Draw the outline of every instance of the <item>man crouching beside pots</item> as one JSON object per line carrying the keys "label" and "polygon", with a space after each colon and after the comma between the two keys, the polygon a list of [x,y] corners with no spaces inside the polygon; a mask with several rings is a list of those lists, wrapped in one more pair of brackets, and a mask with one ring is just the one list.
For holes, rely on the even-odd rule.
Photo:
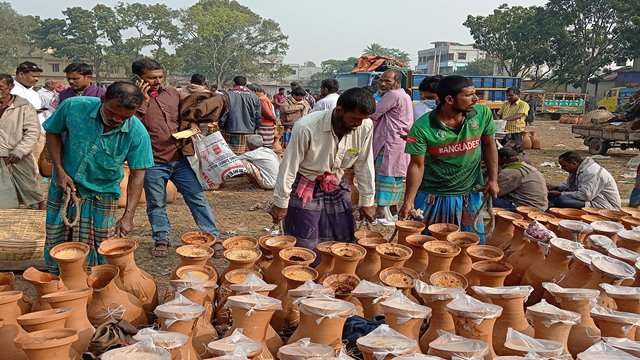
{"label": "man crouching beside pots", "polygon": [[360,194],[359,200],[360,216],[372,221],[375,215],[374,196],[374,165],[372,149],[373,123],[368,117],[375,112],[375,102],[370,92],[364,89],[354,88],[346,91],[338,98],[336,108],[312,113],[300,119],[293,128],[291,138],[280,165],[274,193],[274,205],[270,212],[275,224],[284,219],[284,233],[296,237],[297,241],[296,245],[314,250],[319,242],[328,241],[354,242],[355,225],[350,198],[350,189],[343,175],[345,169],[353,167]]}
{"label": "man crouching beside pots", "polygon": [[[141,195],[144,177],[144,169],[154,165],[150,139],[142,123],[134,115],[144,101],[142,91],[132,83],[116,82],[107,88],[103,99],[83,96],[71,98],[62,103],[55,112],[43,125],[46,132],[47,149],[52,160],[54,172],[48,194],[46,221],[46,239],[44,253],[49,272],[57,275],[59,270],[49,251],[53,246],[66,242],[81,242],[90,245],[90,252],[87,258],[87,267],[107,263],[97,252],[100,242],[112,236],[124,237],[133,229],[133,218]],[[126,160],[130,169],[130,175],[127,188],[127,204],[122,218],[116,219],[117,202],[120,196],[120,183],[123,177],[123,165]],[[78,200],[76,205],[73,200],[65,207],[65,199],[74,193]],[[63,132],[66,137],[63,143],[62,136]]]}

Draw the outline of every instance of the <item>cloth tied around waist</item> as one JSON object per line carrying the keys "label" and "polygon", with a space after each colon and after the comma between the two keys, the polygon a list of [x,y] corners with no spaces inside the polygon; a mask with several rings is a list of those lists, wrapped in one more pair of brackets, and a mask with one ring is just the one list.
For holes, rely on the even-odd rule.
{"label": "cloth tied around waist", "polygon": [[310,201],[313,199],[313,194],[316,183],[318,182],[323,192],[328,193],[333,193],[339,189],[339,183],[337,178],[334,174],[327,172],[317,177],[313,180],[310,180],[303,176],[301,176],[295,192],[296,196],[302,199],[302,206],[306,205]]}

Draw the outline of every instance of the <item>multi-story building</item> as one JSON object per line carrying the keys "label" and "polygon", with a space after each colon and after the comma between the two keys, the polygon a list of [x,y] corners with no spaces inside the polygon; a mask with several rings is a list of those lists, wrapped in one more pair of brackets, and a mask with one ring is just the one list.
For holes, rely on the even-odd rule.
{"label": "multi-story building", "polygon": [[418,64],[416,67],[416,71],[429,74],[438,74],[445,75],[450,74],[462,67],[465,67],[469,63],[486,57],[486,52],[476,49],[471,45],[466,45],[454,42],[442,41],[432,42],[435,47],[418,51]]}

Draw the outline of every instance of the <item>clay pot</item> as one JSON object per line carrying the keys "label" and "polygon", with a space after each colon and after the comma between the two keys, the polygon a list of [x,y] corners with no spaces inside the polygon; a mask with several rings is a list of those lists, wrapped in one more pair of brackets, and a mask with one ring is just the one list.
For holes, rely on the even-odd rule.
{"label": "clay pot", "polygon": [[473,289],[475,293],[483,298],[487,299],[493,304],[500,306],[503,310],[501,315],[497,318],[494,326],[492,342],[497,355],[508,355],[514,353],[504,345],[508,329],[511,328],[526,335],[533,337],[534,333],[534,328],[526,321],[523,303],[527,296],[533,289],[529,286],[507,287],[498,287],[494,288],[484,287],[475,287],[474,285]]}
{"label": "clay pot", "polygon": [[393,243],[384,243],[376,246],[376,252],[380,258],[381,262],[380,270],[372,279],[373,282],[381,282],[380,273],[384,270],[391,267],[402,267],[406,261],[413,255],[412,251],[410,247],[404,245]]}
{"label": "clay pot", "polygon": [[[224,306],[229,296],[232,296],[232,290],[228,287],[233,284],[239,284],[245,281],[249,275],[253,275],[263,280],[263,275],[252,269],[237,269],[229,272],[223,277],[223,281],[218,289],[217,298],[217,302],[215,318],[216,325],[221,326],[230,324],[230,311]],[[260,294],[266,296],[269,294]]]}
{"label": "clay pot", "polygon": [[537,221],[546,226],[553,220],[557,219],[555,216],[547,213],[536,211],[532,212],[529,212],[527,215],[528,218],[533,221]]}
{"label": "clay pot", "polygon": [[589,215],[586,211],[578,209],[568,208],[562,208],[558,210],[559,217],[563,219],[580,221],[582,216],[585,215]]}
{"label": "clay pot", "polygon": [[408,245],[406,241],[407,236],[418,235],[424,230],[426,225],[422,222],[410,220],[401,220],[394,223],[398,234],[398,243],[404,245]]}
{"label": "clay pot", "polygon": [[318,277],[322,277],[333,269],[333,264],[334,262],[333,255],[331,252],[331,246],[337,243],[336,241],[327,241],[318,243],[316,247],[316,251],[320,254],[321,258],[320,263],[314,268],[318,273]]}
{"label": "clay pot", "polygon": [[419,292],[419,294],[423,300],[426,306],[432,309],[431,317],[427,331],[424,333],[420,339],[419,344],[421,351],[426,354],[429,349],[429,344],[438,337],[438,330],[446,331],[451,333],[455,333],[455,326],[452,317],[446,309],[446,305],[458,294],[464,293],[463,289],[451,291],[451,289],[445,289],[430,293],[425,293]]}
{"label": "clay pot", "polygon": [[621,218],[621,221],[627,230],[631,230],[635,227],[640,226],[640,218],[635,217],[631,216],[626,216]]}
{"label": "clay pot", "polygon": [[387,325],[381,325],[368,334],[357,339],[356,343],[359,350],[361,351],[363,360],[390,360],[402,355],[414,354],[417,350],[417,341],[392,329]]}
{"label": "clay pot", "polygon": [[530,285],[535,289],[530,295],[525,305],[526,306],[532,305],[539,302],[543,298],[544,289],[541,283],[551,281],[557,276],[568,271],[568,266],[574,251],[584,247],[579,243],[559,238],[550,239],[550,250],[546,258],[531,265],[525,272],[520,283],[523,285]]}
{"label": "clay pot", "polygon": [[356,275],[361,279],[371,281],[380,270],[381,262],[379,255],[375,250],[376,246],[387,243],[387,240],[383,238],[362,238],[357,241],[358,245],[359,245],[366,249],[366,254],[362,262],[357,266]]}
{"label": "clay pot", "polygon": [[599,215],[599,211],[602,209],[589,207],[585,207],[581,209],[589,214],[595,215]]}
{"label": "clay pot", "polygon": [[591,311],[591,316],[600,329],[602,337],[625,338],[631,340],[635,340],[636,330],[640,321],[640,316],[637,314],[624,312],[603,308],[599,306],[595,306]]}
{"label": "clay pot", "polygon": [[75,358],[75,354],[72,349],[72,344],[78,340],[78,332],[74,329],[64,328],[54,329],[42,330],[20,335],[14,339],[16,346],[25,352],[29,360],[66,360]]}
{"label": "clay pot", "polygon": [[313,281],[317,279],[318,275],[317,271],[305,265],[291,265],[284,268],[281,275],[286,279],[286,283],[285,291],[280,298],[282,302],[282,310],[277,310],[274,314],[270,322],[271,326],[279,333],[292,331],[298,326],[300,317],[298,307],[293,302],[293,298],[287,294],[286,290],[291,289],[295,289],[302,285],[306,281]]}
{"label": "clay pot", "polygon": [[525,150],[530,149],[532,149],[532,141],[530,133],[527,131],[526,131],[521,134],[523,134],[522,139],[522,145]]}
{"label": "clay pot", "polygon": [[222,245],[225,250],[243,248],[252,248],[259,249],[259,244],[258,240],[254,237],[248,236],[234,236],[222,241]]}
{"label": "clay pot", "polygon": [[610,220],[610,221],[619,222],[621,221],[622,217],[628,216],[628,214],[622,211],[617,210],[601,209],[599,209],[597,214],[606,218]]}
{"label": "clay pot", "polygon": [[356,275],[356,269],[359,263],[365,256],[367,251],[360,245],[349,243],[338,243],[331,246],[331,251],[334,258],[334,265],[332,270],[323,277],[318,280],[322,282],[327,276],[335,274],[343,274]]}
{"label": "clay pot", "polygon": [[[121,196],[118,201],[118,208],[125,208],[127,203],[127,188],[130,171],[126,163],[123,166],[123,177],[120,183],[120,190]],[[177,195],[177,189],[172,181],[167,181],[166,190],[166,203],[169,204],[175,202]],[[143,188],[140,197],[139,204],[146,204],[146,198],[145,193]]]}
{"label": "clay pot", "polygon": [[93,293],[92,288],[86,288],[82,289],[76,289],[63,291],[45,295],[41,298],[50,304],[53,309],[67,308],[71,308],[71,315],[67,320],[66,327],[78,331],[78,339],[74,341],[72,346],[74,350],[80,354],[86,351],[88,347],[95,330],[88,318],[87,308],[89,296]]}
{"label": "clay pot", "polygon": [[[15,279],[15,274],[12,272],[0,272],[0,292],[12,291],[16,290],[14,285]],[[26,298],[23,293],[23,298],[18,302],[18,306],[19,306],[21,310],[21,314],[25,314],[31,312],[33,301]]]}
{"label": "clay pot", "polygon": [[381,307],[384,313],[385,319],[385,323],[398,332],[418,342],[421,327],[423,322],[429,318],[431,314],[431,309],[427,307],[415,303],[405,297],[398,297],[394,296],[381,302]]}
{"label": "clay pot", "polygon": [[454,232],[459,231],[459,226],[454,224],[442,223],[435,223],[437,224],[432,224],[427,227],[428,232],[434,237],[438,240],[445,241],[448,235]]}
{"label": "clay pot", "polygon": [[479,236],[473,233],[467,232],[457,232],[448,235],[446,240],[457,245],[461,248],[460,253],[454,258],[450,267],[450,270],[464,275],[468,274],[471,270],[472,259],[468,254],[466,250],[471,246],[478,244],[480,240]]}
{"label": "clay pot", "polygon": [[215,242],[217,240],[216,236],[210,233],[205,232],[201,231],[190,231],[182,234],[181,240],[183,245],[195,245],[207,247],[211,247]]}
{"label": "clay pot", "polygon": [[107,264],[92,267],[91,272],[87,280],[87,285],[93,289],[93,298],[88,309],[88,317],[90,322],[97,327],[111,318],[116,320],[123,319],[127,321],[137,328],[144,327],[147,323],[146,316],[140,302],[134,295],[120,289],[117,284],[120,283],[119,276],[119,269],[114,265]]}
{"label": "clay pot", "polygon": [[[396,288],[372,283],[368,283],[369,288],[365,291],[358,291],[357,286],[351,293],[352,296],[357,298],[361,304],[364,318],[372,320],[377,316],[381,316],[384,315],[380,306],[380,300],[388,297],[398,291]],[[362,280],[358,285],[362,285],[367,280]]]}
{"label": "clay pot", "polygon": [[[244,351],[246,354],[247,359],[254,360],[259,360],[262,352],[262,345],[247,337],[241,334],[236,333],[228,337],[223,338],[210,342],[207,346],[207,350],[209,354],[213,355],[214,358],[229,356],[233,356],[234,353],[237,353],[236,349]],[[282,350],[282,348],[278,351]]]}
{"label": "clay pot", "polygon": [[[179,320],[164,318],[161,314],[159,317],[160,330],[170,332],[179,333],[188,336],[188,340],[180,348],[180,358],[185,359],[199,359],[200,357],[194,346],[193,335],[194,326],[196,321],[201,314],[190,310],[193,314],[193,318],[187,317]],[[161,310],[164,304],[159,306],[156,310]],[[172,312],[176,313],[180,310],[172,310]]]}
{"label": "clay pot", "polygon": [[342,333],[344,325],[348,317],[353,315],[355,311],[355,306],[351,303],[343,300],[330,298],[310,298],[301,300],[299,305],[300,315],[300,324],[289,340],[288,345],[303,338],[308,337],[312,343],[328,345],[338,349],[342,346]]}
{"label": "clay pot", "polygon": [[404,266],[412,269],[421,275],[426,269],[428,265],[428,252],[424,248],[424,244],[430,241],[436,241],[435,237],[424,235],[411,235],[405,238],[407,245],[412,249],[412,256],[405,262]]}
{"label": "clay pot", "polygon": [[266,235],[259,238],[259,248],[262,252],[262,257],[256,265],[260,270],[261,272],[265,272],[270,265],[273,260],[273,256],[270,250],[266,246],[266,240],[275,237],[275,235]]}
{"label": "clay pot", "polygon": [[569,353],[568,348],[568,339],[571,328],[579,322],[580,316],[578,313],[562,310],[552,305],[546,303],[543,299],[542,302],[533,306],[528,307],[526,311],[526,317],[533,323],[535,338],[540,339],[546,339],[556,341],[562,344],[565,350],[565,353]]}
{"label": "clay pot", "polygon": [[586,288],[595,289],[601,292],[598,298],[598,304],[611,309],[617,309],[615,301],[609,297],[605,291],[600,286],[604,283],[612,285],[621,285],[624,280],[632,278],[635,274],[635,269],[631,266],[622,261],[606,256],[602,256],[600,257],[594,257],[591,262],[593,274],[590,282],[584,286]]}
{"label": "clay pot", "polygon": [[579,220],[588,224],[590,224],[597,221],[606,221],[609,219],[599,216],[600,215],[589,214],[587,213],[586,215],[582,215]]}
{"label": "clay pot", "polygon": [[[469,276],[469,281],[470,285],[474,286],[476,285],[490,287],[503,287],[505,280],[513,270],[513,267],[505,261],[499,261],[485,260],[473,264],[471,273]],[[469,292],[479,300],[487,303],[489,300],[483,297],[473,293],[473,289]]]}
{"label": "clay pot", "polygon": [[241,269],[254,269],[256,262],[260,259],[262,255],[261,251],[256,248],[230,248],[232,249],[225,250],[223,254],[224,258],[228,261],[228,265],[222,273],[221,276],[223,277],[228,272],[232,270]]}
{"label": "clay pot", "polygon": [[269,238],[265,241],[265,245],[270,251],[273,257],[273,261],[269,266],[264,273],[265,275],[264,280],[270,284],[277,284],[277,283],[281,276],[282,270],[285,266],[279,255],[280,251],[284,249],[294,247],[296,243],[296,238],[292,236],[284,235]]}
{"label": "clay pot", "polygon": [[193,282],[195,278],[204,288],[204,292],[196,289],[188,288],[184,289],[180,294],[194,302],[205,307],[205,313],[198,320],[196,327],[199,329],[204,327],[208,327],[213,319],[214,311],[214,302],[216,297],[215,290],[218,279],[218,275],[215,268],[207,265],[208,266],[186,266],[177,269],[176,273],[179,279],[171,282],[181,281]]}
{"label": "clay pot", "polygon": [[104,256],[109,264],[117,266],[119,270],[120,281],[122,285],[122,289],[134,295],[140,302],[149,321],[155,318],[153,311],[158,304],[157,286],[152,276],[139,268],[136,264],[134,254],[138,247],[138,243],[134,240],[123,238],[112,238],[102,242],[98,250],[101,255]]}
{"label": "clay pot", "polygon": [[86,257],[91,249],[88,244],[77,242],[67,242],[54,246],[50,251],[50,255],[56,262],[60,270],[60,277],[68,289],[79,289],[86,288],[86,281],[87,277],[86,266]]}
{"label": "clay pot", "polygon": [[489,260],[500,261],[504,256],[504,252],[498,248],[490,245],[474,245],[467,248],[467,252],[473,263],[480,261]]}
{"label": "clay pot", "polygon": [[513,271],[506,277],[504,284],[508,286],[512,286],[521,284],[522,277],[527,269],[536,262],[544,260],[545,256],[543,251],[540,247],[537,240],[526,235],[525,236],[525,245],[506,259],[506,262],[513,266]]}
{"label": "clay pot", "polygon": [[413,288],[413,284],[415,280],[419,279],[419,274],[415,271],[411,269],[402,267],[390,267],[381,271],[379,275],[381,280],[381,283],[387,286],[394,287],[401,291],[407,298],[416,303],[420,302],[411,294],[411,289]]}
{"label": "clay pot", "polygon": [[170,275],[170,280],[174,280],[177,279],[176,270],[181,267],[190,265],[203,266],[207,264],[214,254],[214,250],[210,247],[206,247],[195,245],[185,245],[178,247],[175,251],[179,258],[180,262],[174,269],[171,276]]}
{"label": "clay pot", "polygon": [[624,225],[618,222],[608,221],[598,221],[591,223],[591,226],[594,234],[603,235],[608,237],[615,243],[617,243],[618,239],[617,233],[625,229]]}
{"label": "clay pot", "polygon": [[59,309],[53,309],[38,311],[19,316],[17,319],[19,325],[28,332],[31,332],[50,329],[60,329],[65,327],[67,320],[71,314],[71,309],[67,308],[61,308]]}
{"label": "clay pot", "polygon": [[[484,303],[481,304],[481,308],[472,308],[461,304],[469,302],[472,305],[478,301],[465,295],[460,295],[461,297],[454,300],[447,305],[447,311],[451,314],[454,321],[455,330],[457,335],[470,339],[479,340],[487,344],[490,354],[488,356],[492,358],[496,356],[493,346],[493,330],[497,319],[501,314],[503,310],[500,306]],[[459,301],[464,298],[466,301]]]}
{"label": "clay pot", "polygon": [[[284,249],[278,254],[282,260],[285,267],[293,265],[299,265],[308,266],[314,262],[316,258],[316,253],[312,250],[300,247],[294,247],[292,248]],[[287,279],[281,276],[276,284],[277,288],[270,292],[270,296],[276,298],[281,298],[286,295],[287,285]]]}
{"label": "clay pot", "polygon": [[617,246],[631,250],[636,252],[640,252],[640,231],[628,230],[618,231],[617,235],[618,239]]}
{"label": "clay pot", "polygon": [[384,238],[384,235],[381,233],[376,231],[372,231],[367,229],[361,229],[363,230],[359,230],[354,233],[354,237],[358,240],[365,238]]}
{"label": "clay pot", "polygon": [[352,303],[355,307],[355,312],[357,316],[364,317],[364,313],[363,308],[358,298],[353,296],[351,292],[357,287],[361,280],[356,275],[342,274],[332,274],[322,281],[322,285],[332,288],[336,298],[342,300]]}
{"label": "clay pot", "polygon": [[532,212],[539,212],[539,209],[535,207],[527,206],[519,206],[517,207],[516,208],[516,212],[522,216],[524,217],[522,218],[528,219],[528,214]]}
{"label": "clay pot", "polygon": [[278,352],[278,359],[283,360],[305,360],[315,358],[326,359],[334,357],[334,349],[329,346],[320,344],[308,343],[304,341],[300,341],[289,345],[285,345],[280,348]]}
{"label": "clay pot", "polygon": [[51,309],[49,305],[41,299],[42,296],[51,293],[59,291],[67,290],[67,289],[60,277],[52,274],[40,271],[33,267],[30,267],[24,271],[22,275],[25,281],[29,282],[35,290],[36,294],[36,298],[31,309],[31,313],[37,311]]}
{"label": "clay pot", "polygon": [[514,230],[514,236],[508,241],[498,246],[502,251],[503,249],[506,258],[524,247],[525,243],[524,236],[524,232],[531,222],[532,221],[526,220],[513,220]]}
{"label": "clay pot", "polygon": [[604,255],[608,255],[611,248],[616,248],[615,243],[608,237],[604,235],[593,234],[588,236],[586,240],[586,248],[591,250],[596,251]]}
{"label": "clay pot", "polygon": [[494,230],[491,235],[486,238],[485,244],[487,245],[498,246],[510,240],[513,236],[514,232],[513,220],[521,220],[523,219],[522,215],[508,211],[498,211],[495,217],[495,226]]}
{"label": "clay pot", "polygon": [[458,255],[461,251],[461,249],[458,245],[445,241],[431,241],[424,244],[423,247],[427,251],[429,258],[427,269],[422,276],[422,281],[427,282],[429,281],[429,277],[434,273],[440,271],[447,271],[449,270],[454,257]]}
{"label": "clay pot", "polygon": [[17,318],[21,315],[21,311],[18,305],[18,301],[22,298],[23,294],[19,291],[9,291],[5,292],[0,292],[0,347],[2,350],[2,357],[7,359],[26,360],[26,355],[21,349],[17,347],[13,340],[17,336],[25,334],[25,332],[17,322]]}
{"label": "clay pot", "polygon": [[593,273],[590,267],[592,258],[602,255],[596,251],[585,249],[573,251],[573,260],[570,264],[568,271],[557,276],[553,282],[564,288],[584,288],[590,283],[595,273]]}

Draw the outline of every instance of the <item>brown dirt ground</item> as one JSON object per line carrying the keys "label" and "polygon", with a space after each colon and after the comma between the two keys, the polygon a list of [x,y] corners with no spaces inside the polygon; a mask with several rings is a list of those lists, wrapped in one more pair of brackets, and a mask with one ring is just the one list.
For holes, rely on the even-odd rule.
{"label": "brown dirt ground", "polygon": [[[265,228],[271,227],[271,219],[265,210],[250,211],[251,207],[259,203],[269,202],[273,192],[256,189],[243,177],[229,180],[221,190],[207,192],[207,197],[214,211],[223,239],[235,235],[248,235],[258,237],[266,233]],[[152,244],[150,227],[146,214],[144,204],[140,206],[135,217],[135,229],[130,236],[141,244],[136,256],[137,265],[157,278],[160,294],[163,294],[168,285],[167,279],[179,261],[177,256],[173,250],[180,245],[180,238],[183,233],[197,229],[189,210],[179,195],[177,201],[168,205],[167,210],[172,225],[171,234],[172,247],[167,258],[154,258],[149,252]],[[534,165],[543,172],[548,183],[560,183],[567,177],[558,167],[540,167],[543,162],[556,162],[558,155],[568,150],[577,150],[588,156],[587,147],[570,133],[571,126],[552,121],[538,120],[530,129],[536,132],[542,141],[542,150],[528,150],[527,153]],[[634,182],[632,178],[625,178],[621,175],[635,173],[635,169],[629,169],[624,166],[630,159],[638,154],[637,150],[624,151],[617,149],[609,152],[610,159],[596,160],[610,171],[617,181],[623,201],[627,201]],[[19,277],[17,287],[32,296],[32,288]],[[384,232],[388,236],[392,233],[392,227],[374,226],[376,230]],[[215,263],[220,271],[226,266],[224,260],[216,259]]]}

